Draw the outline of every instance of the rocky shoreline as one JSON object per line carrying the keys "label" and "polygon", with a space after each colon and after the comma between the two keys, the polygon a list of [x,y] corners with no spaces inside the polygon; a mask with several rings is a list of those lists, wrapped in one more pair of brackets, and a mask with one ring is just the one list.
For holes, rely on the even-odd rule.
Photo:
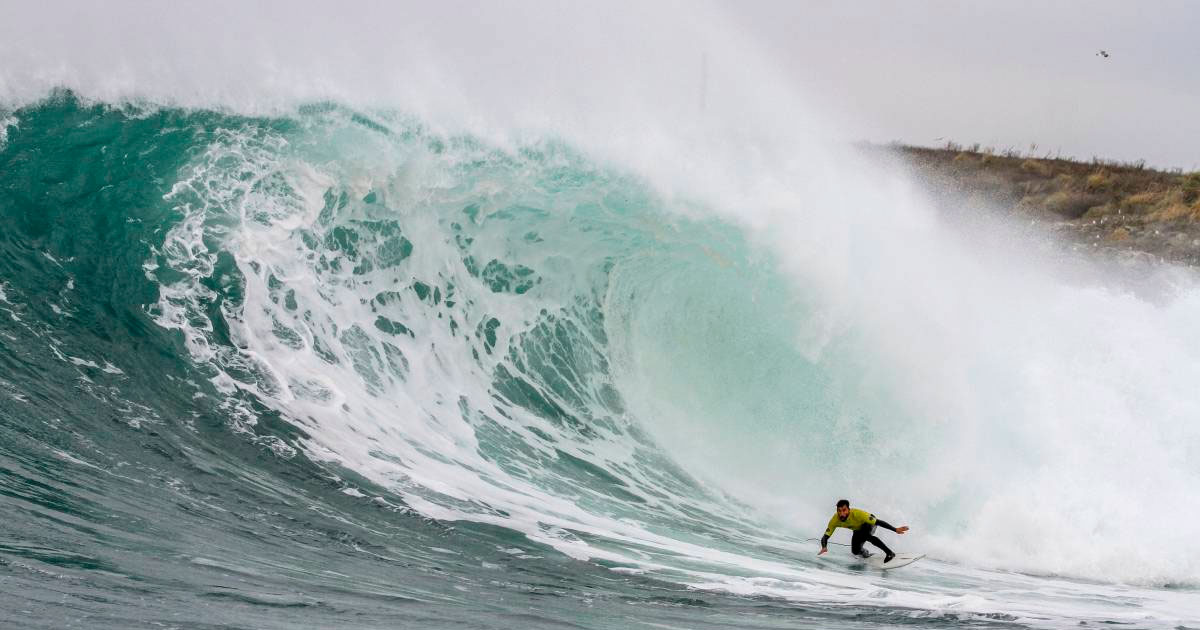
{"label": "rocky shoreline", "polygon": [[1143,163],[1119,163],[1096,160],[1088,162],[1017,154],[1011,151],[1002,153],[976,147],[966,148],[951,144],[941,149],[901,145],[890,146],[942,203],[959,209],[990,208],[1045,226],[1076,244],[1098,250],[1107,250],[1122,256],[1134,256],[1200,267],[1200,172],[1161,171],[1145,167]]}

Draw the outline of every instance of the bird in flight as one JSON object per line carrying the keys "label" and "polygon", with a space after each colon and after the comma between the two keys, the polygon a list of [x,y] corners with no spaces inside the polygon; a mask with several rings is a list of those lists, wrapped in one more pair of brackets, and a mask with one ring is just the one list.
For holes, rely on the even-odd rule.
{"label": "bird in flight", "polygon": [[1095,55],[1100,57],[1107,58],[1111,55],[1105,50],[1101,50]]}

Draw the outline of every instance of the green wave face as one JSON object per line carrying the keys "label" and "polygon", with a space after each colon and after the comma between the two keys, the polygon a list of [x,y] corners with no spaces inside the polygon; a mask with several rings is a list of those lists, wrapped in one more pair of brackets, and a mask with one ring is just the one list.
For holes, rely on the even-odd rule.
{"label": "green wave face", "polygon": [[[14,354],[46,360],[43,376],[5,379],[12,391],[40,391],[85,418],[100,406],[119,429],[192,444],[198,418],[282,462],[308,460],[369,485],[395,505],[437,518],[496,522],[552,546],[586,548],[578,534],[590,533],[593,546],[620,562],[628,535],[670,556],[683,553],[658,539],[741,538],[748,525],[725,513],[725,501],[676,465],[655,439],[716,424],[730,414],[783,420],[792,410],[761,408],[761,393],[786,382],[821,382],[812,365],[765,382],[765,349],[776,367],[795,362],[797,351],[770,348],[783,320],[763,320],[755,303],[776,314],[795,304],[784,284],[734,227],[712,220],[684,219],[644,183],[547,140],[505,151],[466,137],[435,136],[410,119],[384,112],[369,116],[330,105],[311,106],[286,119],[253,119],[211,112],[88,105],[66,93],[16,113],[4,149],[5,290]],[[679,399],[674,414],[707,410],[694,427],[648,423],[630,408],[623,387],[651,414],[655,392]],[[715,385],[731,376],[742,378],[742,404],[717,393]],[[78,383],[105,394],[93,402],[75,400]],[[689,382],[699,383],[696,396],[676,397]],[[733,338],[720,332],[729,326],[745,328]],[[705,315],[722,302],[721,321]],[[624,520],[638,525],[615,537]]]}

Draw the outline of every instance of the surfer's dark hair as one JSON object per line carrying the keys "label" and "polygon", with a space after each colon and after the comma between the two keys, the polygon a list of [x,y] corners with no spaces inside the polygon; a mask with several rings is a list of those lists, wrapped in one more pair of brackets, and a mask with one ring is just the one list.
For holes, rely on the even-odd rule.
{"label": "surfer's dark hair", "polygon": [[845,507],[849,508],[850,504],[849,500],[845,499],[842,499],[837,502],[836,507],[838,508]]}

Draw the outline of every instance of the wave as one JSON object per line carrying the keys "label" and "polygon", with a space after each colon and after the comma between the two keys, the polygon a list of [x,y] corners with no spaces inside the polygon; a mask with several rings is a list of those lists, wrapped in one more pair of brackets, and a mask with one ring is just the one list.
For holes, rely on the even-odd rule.
{"label": "wave", "polygon": [[[5,456],[32,470],[39,457],[109,472],[150,460],[122,442],[154,437],[172,458],[256,489],[269,470],[290,470],[271,492],[307,494],[317,478],[353,502],[432,522],[496,528],[581,561],[700,589],[825,602],[862,585],[807,556],[832,502],[842,496],[916,528],[908,543],[953,566],[1185,589],[1200,583],[1200,557],[1184,524],[1200,513],[1197,414],[1200,294],[1191,272],[1166,267],[1128,271],[1134,282],[1002,223],[941,216],[898,170],[824,145],[815,120],[791,121],[786,98],[763,98],[746,112],[715,96],[701,115],[676,115],[685,97],[624,109],[626,91],[600,100],[585,124],[548,113],[534,122],[488,111],[486,123],[392,95],[320,100],[309,82],[266,107],[249,95],[190,90],[135,67],[131,87],[49,77],[84,90],[45,96],[44,85],[31,79],[0,118],[3,254]],[[884,589],[890,606],[928,608],[926,598],[900,587]],[[965,606],[983,612],[1038,607],[997,598]],[[343,504],[329,518],[360,517]],[[147,85],[174,87],[140,99]]]}
{"label": "wave", "polygon": [[[1123,551],[1145,534],[1144,515],[1170,496],[1188,513],[1194,437],[1185,420],[1191,412],[1188,333],[1169,326],[1197,306],[1190,284],[1152,304],[1120,290],[1006,273],[987,258],[939,269],[964,252],[951,236],[928,224],[909,236],[944,250],[907,256],[893,237],[833,252],[845,276],[815,278],[779,253],[777,245],[697,201],[665,199],[643,180],[596,163],[551,139],[504,152],[470,137],[431,137],[410,121],[390,121],[330,108],[281,133],[255,126],[219,135],[166,198],[183,217],[156,253],[154,267],[187,279],[166,283],[153,315],[162,326],[183,330],[192,359],[208,367],[225,395],[246,392],[304,428],[309,456],[339,463],[398,493],[406,504],[433,518],[481,520],[511,527],[579,558],[601,553],[565,530],[702,557],[708,552],[674,545],[697,535],[737,541],[759,527],[739,518],[727,496],[776,512],[783,501],[814,505],[791,512],[818,523],[823,504],[848,488],[879,509],[927,523],[942,545],[996,566],[1169,583],[1195,573],[1185,537],[1168,527],[1153,533],[1161,548],[1130,564]],[[1147,355],[1174,367],[1131,376],[1126,365],[1144,365]],[[1121,321],[1162,321],[1165,333],[1148,338],[1144,324],[1113,326]],[[791,482],[806,487],[783,495],[754,489]],[[878,226],[859,225],[855,240],[877,237]],[[1042,525],[1042,515],[1062,512],[1061,523]],[[629,563],[631,556],[609,550],[600,556]],[[250,423],[254,414],[234,407],[229,413]],[[1155,453],[1152,463],[1130,453]]]}
{"label": "wave", "polygon": [[[81,176],[64,162],[37,163],[50,187],[10,175],[10,196],[54,195],[86,176],[67,199],[99,199],[72,211],[143,226],[94,255],[103,267],[135,264],[148,283],[109,300],[143,304],[154,323],[176,334],[232,428],[286,458],[297,454],[352,472],[391,492],[394,500],[430,518],[486,522],[512,528],[571,555],[638,564],[629,544],[670,556],[706,558],[713,548],[732,553],[773,520],[800,536],[840,493],[926,526],[941,557],[998,567],[1155,583],[1189,582],[1196,573],[1185,532],[1144,518],[1163,504],[1192,515],[1196,440],[1189,322],[1198,295],[1188,278],[1170,274],[1168,290],[1152,298],[1050,269],[1038,277],[987,242],[967,257],[962,235],[935,225],[809,209],[766,231],[705,199],[665,194],[650,181],[550,137],[506,149],[467,135],[440,135],[401,114],[314,104],[287,118],[248,118],[202,111],[86,106],[66,96],[17,113],[8,154],[26,157],[32,148],[82,152],[103,140],[114,155]],[[46,255],[76,261],[89,239],[28,213],[16,216],[64,241]],[[161,194],[147,209],[122,205],[123,186]],[[263,412],[293,427],[291,438],[256,434]],[[1158,542],[1130,563],[1125,550],[1147,539]],[[821,247],[795,230],[820,233]],[[921,216],[901,206],[901,220]]]}

